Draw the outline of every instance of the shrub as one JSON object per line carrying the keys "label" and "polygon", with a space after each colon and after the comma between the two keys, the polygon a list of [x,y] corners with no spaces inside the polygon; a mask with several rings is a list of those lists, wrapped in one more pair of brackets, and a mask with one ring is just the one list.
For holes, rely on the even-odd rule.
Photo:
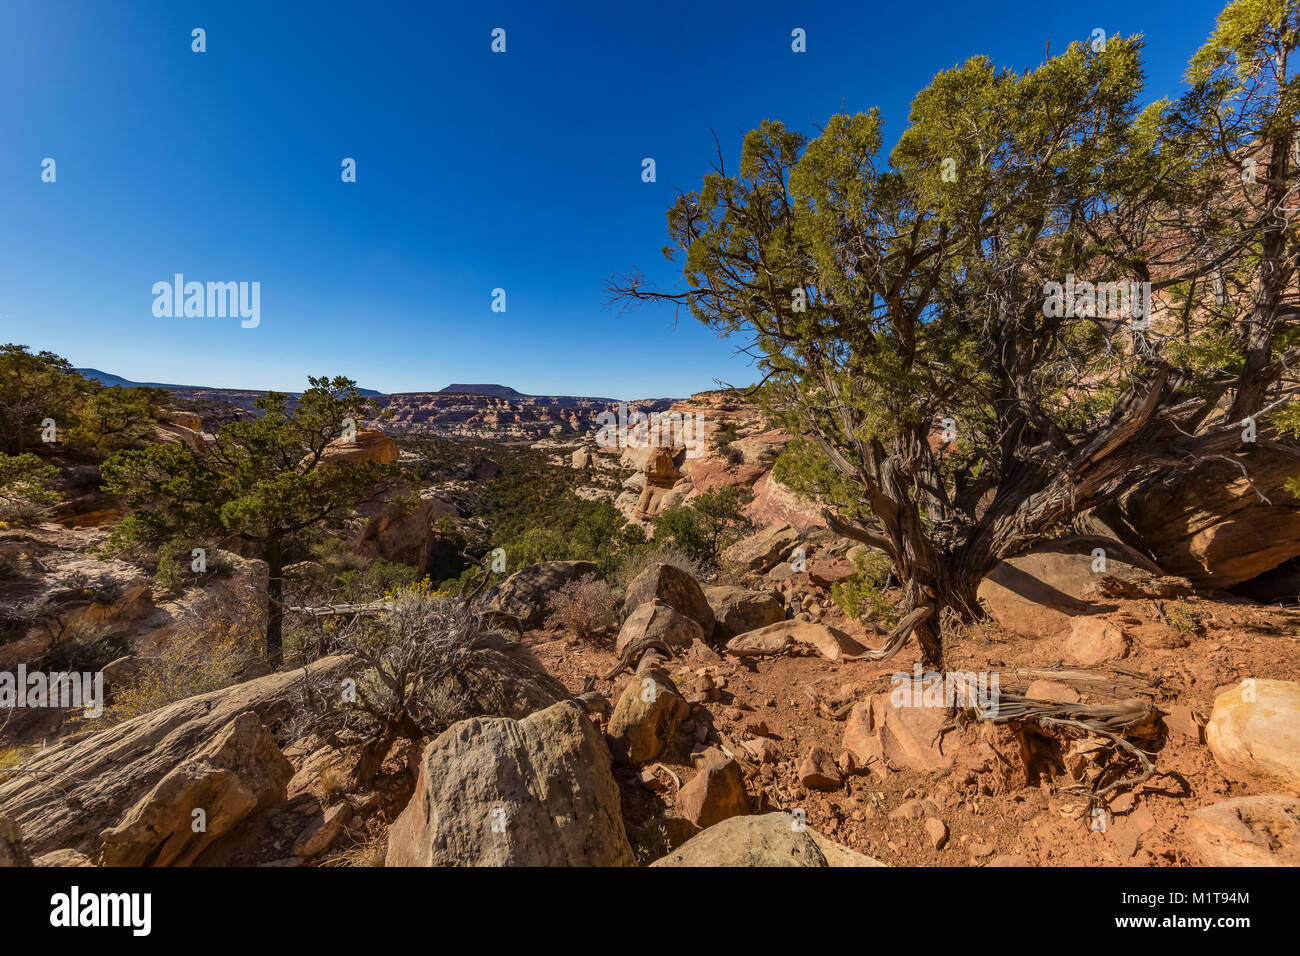
{"label": "shrub", "polygon": [[689,574],[698,581],[705,581],[705,571],[698,561],[681,549],[671,544],[656,540],[652,540],[633,550],[629,550],[620,561],[614,576],[614,583],[619,590],[625,592],[632,582],[647,569],[660,564],[669,564]]}
{"label": "shrub", "polygon": [[752,527],[752,523],[744,513],[744,508],[753,497],[750,489],[727,485],[701,493],[688,506],[665,510],[657,519],[655,529],[655,540],[670,542],[700,564],[712,568],[717,566],[721,551],[745,535]]}
{"label": "shrub", "polygon": [[110,633],[106,627],[89,623],[84,620],[78,620],[61,629],[56,640],[45,654],[42,661],[44,669],[54,672],[93,672],[101,670],[105,665],[129,652],[129,635],[122,633]]}
{"label": "shrub", "polygon": [[185,620],[165,643],[153,653],[140,658],[138,674],[129,684],[116,690],[106,715],[112,721],[124,720],[147,713],[179,700],[231,686],[239,682],[251,666],[261,658],[260,645],[265,626],[261,607],[251,598],[245,601],[211,602],[202,614]]}
{"label": "shrub", "polygon": [[886,592],[886,585],[892,570],[892,561],[882,553],[870,550],[857,553],[854,557],[855,574],[831,586],[832,601],[853,620],[868,620],[883,628],[888,628],[897,623],[899,616],[895,607]]}
{"label": "shrub", "polygon": [[619,603],[619,597],[613,589],[594,575],[587,575],[580,579],[569,582],[548,597],[547,605],[550,611],[546,621],[547,627],[560,627],[580,638],[585,639],[600,635],[616,622]]}
{"label": "shrub", "polygon": [[317,734],[336,748],[360,743],[361,749],[353,783],[358,790],[368,788],[394,743],[403,738],[414,740],[434,737],[473,707],[468,694],[454,679],[486,632],[473,608],[456,599],[430,592],[426,581],[393,594],[390,610],[380,619],[356,619],[333,630],[326,646],[330,653],[350,655],[357,661],[354,694],[340,695],[337,675],[307,680],[300,732]]}
{"label": "shrub", "polygon": [[25,453],[15,456],[0,454],[0,522],[17,525],[31,525],[44,520],[61,498],[60,494],[46,487],[59,479],[59,468],[44,464],[35,454]]}
{"label": "shrub", "polygon": [[1172,627],[1181,632],[1194,632],[1200,630],[1202,623],[1200,615],[1192,605],[1183,601],[1176,601],[1164,605],[1163,612],[1166,622]]}
{"label": "shrub", "polygon": [[378,599],[414,584],[420,576],[418,570],[411,566],[381,559],[376,560],[366,568],[345,571],[339,578],[339,599],[341,603],[362,603]]}

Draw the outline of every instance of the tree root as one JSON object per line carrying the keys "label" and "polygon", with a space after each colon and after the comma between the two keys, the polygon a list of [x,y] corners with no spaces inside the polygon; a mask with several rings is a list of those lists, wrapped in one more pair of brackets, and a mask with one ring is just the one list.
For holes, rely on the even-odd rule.
{"label": "tree root", "polygon": [[1101,804],[1106,795],[1118,790],[1135,788],[1155,774],[1155,765],[1150,755],[1131,742],[1128,737],[1147,739],[1157,736],[1160,712],[1155,706],[1136,698],[1111,705],[1064,704],[1039,701],[1014,695],[1002,695],[999,700],[997,713],[983,718],[995,723],[1033,724],[1049,736],[1093,735],[1104,738],[1136,760],[1142,769],[1137,775],[1119,778],[1102,787],[1071,786],[1067,791],[1089,797],[1089,810]]}
{"label": "tree root", "polygon": [[904,617],[890,634],[884,647],[878,650],[869,650],[860,654],[844,656],[840,659],[847,662],[858,661],[886,661],[896,656],[906,643],[913,630],[922,623],[933,617],[935,613],[935,604],[927,603],[916,608]]}

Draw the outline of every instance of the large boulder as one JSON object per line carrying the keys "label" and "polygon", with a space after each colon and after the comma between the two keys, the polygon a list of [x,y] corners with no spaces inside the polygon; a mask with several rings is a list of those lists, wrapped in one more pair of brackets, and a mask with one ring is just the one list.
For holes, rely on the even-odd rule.
{"label": "large boulder", "polygon": [[790,561],[792,552],[803,536],[789,524],[783,523],[770,526],[733,544],[724,550],[719,558],[724,566],[743,572],[766,573],[780,563]]}
{"label": "large boulder", "polygon": [[727,642],[726,649],[729,654],[740,657],[754,657],[769,656],[796,650],[813,652],[830,661],[839,662],[845,657],[863,653],[867,649],[843,631],[822,624],[795,620],[782,620],[776,623],[740,635]]}
{"label": "large boulder", "polygon": [[119,824],[101,833],[99,864],[107,866],[183,866],[192,864],[205,848],[257,812],[283,802],[294,770],[256,714],[252,710],[243,712],[163,778],[135,804]]}
{"label": "large boulder", "polygon": [[635,861],[621,818],[619,793],[611,772],[609,753],[600,735],[576,703],[565,700],[519,721],[506,718],[473,718],[454,725],[425,747],[414,797],[390,828],[386,862],[387,866],[631,866]]}
{"label": "large boulder", "polygon": [[1225,800],[1194,811],[1188,819],[1186,829],[1202,864],[1209,866],[1300,866],[1300,799],[1269,794]]}
{"label": "large boulder", "polygon": [[614,707],[607,730],[611,752],[621,765],[635,766],[658,757],[671,740],[678,727],[690,715],[690,708],[665,670],[651,667],[647,672],[637,675],[627,684]]}
{"label": "large boulder", "polygon": [[1064,635],[1071,631],[1071,619],[1076,616],[1101,614],[1114,606],[1096,600],[1095,586],[1108,575],[1121,580],[1145,579],[1162,573],[1154,563],[1120,542],[1103,537],[1078,535],[1049,541],[998,563],[979,585],[978,598],[988,612],[998,623],[1022,636],[1036,638]]}
{"label": "large boulder", "polygon": [[702,640],[706,635],[698,623],[667,604],[653,600],[636,608],[625,620],[616,639],[615,652],[621,656],[629,644],[642,638],[662,640],[669,647],[689,648],[697,640]]}
{"label": "large boulder", "polygon": [[636,577],[628,587],[624,601],[624,610],[630,613],[642,605],[657,599],[698,623],[706,635],[712,635],[715,621],[713,611],[698,582],[688,573],[670,564],[657,564],[648,568]]}
{"label": "large boulder", "polygon": [[[187,698],[99,731],[53,745],[27,759],[23,768],[33,773],[13,774],[0,782],[0,812],[9,815],[26,836],[29,852],[38,857],[59,849],[75,849],[94,857],[102,831],[116,827],[147,793],[241,714],[251,710],[262,723],[275,728],[299,708],[305,673],[301,669],[277,673],[231,687]],[[348,658],[332,657],[308,665],[308,678],[342,675],[349,662]]]}
{"label": "large boulder", "polygon": [[727,586],[705,587],[704,593],[714,613],[716,624],[713,638],[722,644],[738,635],[785,620],[785,606],[769,591],[761,591]]}
{"label": "large boulder", "polygon": [[948,710],[939,701],[930,706],[925,703],[926,682],[907,677],[888,692],[873,695],[853,706],[845,725],[843,746],[861,768],[876,769],[883,763],[897,769],[930,772],[946,770],[953,762],[952,747],[945,753],[942,747],[941,732],[948,724]]}
{"label": "large boulder", "polygon": [[687,783],[677,795],[676,802],[677,812],[696,826],[707,828],[725,819],[750,813],[750,802],[741,765],[733,758],[716,758],[705,763],[694,778]]}
{"label": "large boulder", "polygon": [[321,455],[320,464],[333,464],[345,462],[362,463],[368,462],[389,463],[398,462],[400,455],[396,443],[381,431],[363,428],[357,430],[351,439],[340,438],[328,443]]}
{"label": "large boulder", "polygon": [[514,573],[501,584],[488,591],[484,598],[484,606],[507,613],[518,619],[524,628],[540,627],[548,615],[548,596],[568,583],[589,575],[599,575],[598,567],[591,561],[551,561],[528,566]]}
{"label": "large boulder", "polygon": [[1246,474],[1233,462],[1212,460],[1145,482],[1098,510],[1102,518],[1125,540],[1145,549],[1167,573],[1184,577],[1200,588],[1228,588],[1251,579],[1300,554],[1300,503],[1284,486],[1297,475],[1297,459],[1293,447],[1270,441],[1257,443],[1239,456]]}
{"label": "large boulder", "polygon": [[352,524],[353,532],[349,545],[353,551],[372,560],[378,558],[419,568],[425,567],[429,557],[431,542],[430,525],[434,517],[434,500],[414,493],[408,483],[399,482],[372,500],[357,506]]}
{"label": "large boulder", "polygon": [[772,812],[754,816],[734,816],[707,828],[667,855],[651,864],[655,867],[787,867],[884,866],[878,861],[835,843],[808,828],[790,813]]}
{"label": "large boulder", "polygon": [[1205,730],[1206,741],[1219,767],[1229,778],[1300,797],[1300,683],[1274,680],[1247,679],[1237,686],[1218,695]]}

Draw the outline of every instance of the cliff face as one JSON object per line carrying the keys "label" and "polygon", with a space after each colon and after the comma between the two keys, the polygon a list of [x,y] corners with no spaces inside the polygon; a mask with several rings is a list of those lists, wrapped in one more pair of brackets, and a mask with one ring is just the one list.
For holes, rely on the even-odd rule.
{"label": "cliff face", "polygon": [[[614,399],[573,396],[526,396],[502,397],[464,392],[442,392],[395,393],[376,398],[380,408],[394,415],[380,426],[386,431],[403,434],[426,434],[444,437],[508,440],[535,440],[544,438],[579,437],[596,432],[597,418],[603,411],[618,415],[620,402]],[[669,398],[628,402],[629,407],[650,413],[667,410],[672,403]]]}
{"label": "cliff face", "polygon": [[614,502],[627,519],[647,526],[666,509],[689,503],[696,495],[717,487],[736,485],[752,489],[754,496],[746,511],[758,526],[785,523],[802,530],[823,524],[818,505],[800,499],[771,475],[772,465],[790,440],[787,434],[769,428],[758,410],[734,390],[718,390],[693,394],[688,400],[668,403],[666,409],[646,409],[669,413],[656,434],[631,434],[617,445],[602,445],[591,440],[574,452],[571,461],[574,468],[587,469],[603,461],[634,472],[625,480]]}

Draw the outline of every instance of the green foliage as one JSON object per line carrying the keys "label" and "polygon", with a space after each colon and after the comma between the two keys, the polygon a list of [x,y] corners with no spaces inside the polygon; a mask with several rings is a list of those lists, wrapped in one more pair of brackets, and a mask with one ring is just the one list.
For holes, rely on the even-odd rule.
{"label": "green foliage", "polygon": [[32,354],[25,345],[7,344],[0,347],[0,452],[17,454],[38,443],[41,422],[48,418],[53,419],[59,429],[70,426],[71,413],[78,400],[90,390],[90,383],[77,374],[66,360],[48,351]]}
{"label": "green foliage", "polygon": [[[1294,437],[1300,437],[1300,400],[1291,400],[1273,413],[1271,421],[1281,431]],[[1287,481],[1285,487],[1294,496],[1300,499],[1300,475]]]}
{"label": "green foliage", "polygon": [[894,603],[887,594],[886,585],[894,565],[884,554],[873,551],[862,551],[854,555],[855,573],[841,582],[833,584],[831,588],[832,601],[852,619],[871,622],[884,630],[896,624],[899,616]]}
{"label": "green foliage", "polygon": [[48,449],[39,439],[43,421],[53,420],[59,445],[100,458],[114,450],[142,445],[157,418],[157,411],[171,400],[167,391],[150,387],[107,388],[78,374],[66,360],[48,351],[33,353],[25,346],[10,344],[0,346],[0,453],[18,454],[28,448]]}
{"label": "green foliage", "polygon": [[[510,572],[533,563],[554,560],[589,560],[596,563],[604,576],[613,573],[622,555],[645,542],[644,531],[628,523],[608,501],[585,501],[574,493],[590,479],[581,472],[549,462],[550,453],[526,446],[504,444],[490,448],[492,457],[502,464],[502,474],[482,484],[482,496],[492,503],[490,509],[474,520],[485,523],[486,547],[503,547]],[[465,543],[469,533],[463,524],[457,528],[448,521],[442,533],[458,543]],[[455,460],[464,450],[446,452]]]}
{"label": "green foliage", "polygon": [[119,451],[101,469],[106,490],[124,497],[131,514],[113,529],[106,550],[117,551],[139,545],[172,542],[184,551],[197,542],[233,535],[258,546],[270,566],[267,625],[268,654],[274,662],[280,655],[280,618],[277,594],[285,544],[291,536],[376,497],[408,474],[397,464],[349,461],[321,463],[326,446],[343,435],[350,424],[362,421],[373,407],[348,378],[313,378],[291,414],[287,409],[287,395],[271,392],[255,402],[264,417],[223,427],[211,448],[200,452],[184,444],[150,445],[140,450]]}
{"label": "green foliage", "polygon": [[1198,632],[1202,626],[1201,616],[1194,606],[1184,601],[1174,601],[1163,606],[1163,615],[1167,623],[1176,630],[1183,632]]}
{"label": "green foliage", "polygon": [[668,543],[680,549],[692,559],[708,567],[716,567],[722,551],[745,535],[753,526],[743,511],[754,495],[749,489],[733,485],[723,485],[704,492],[694,498],[689,505],[665,510],[655,521],[654,540],[658,543]]}
{"label": "green foliage", "polygon": [[415,583],[420,577],[419,570],[408,565],[391,562],[381,558],[376,560],[366,568],[346,570],[339,578],[339,603],[363,603],[383,598]]}
{"label": "green foliage", "polygon": [[67,433],[67,440],[70,445],[102,458],[120,449],[138,447],[148,441],[161,409],[169,404],[171,396],[166,390],[149,387],[98,387],[80,401],[75,408],[72,424]]}
{"label": "green foliage", "polygon": [[0,453],[0,523],[29,524],[40,520],[48,514],[49,510],[61,500],[61,495],[47,486],[59,480],[59,469],[45,464],[32,453],[9,455]]}
{"label": "green foliage", "polygon": [[[1142,104],[1142,39],[1112,36],[1097,45],[1076,43],[1028,70],[1003,69],[981,56],[939,73],[914,97],[904,131],[890,150],[879,111],[833,116],[811,137],[769,120],[744,136],[738,167],[716,167],[668,209],[669,257],[680,261],[685,291],[652,292],[637,272],[612,287],[624,301],[673,301],[720,334],[741,333],[758,358],[763,406],[794,440],[777,462],[774,476],[819,504],[894,561],[908,610],[926,602],[936,612],[914,629],[931,664],[942,657],[937,614],[948,606],[967,619],[979,613],[976,584],[998,559],[1017,552],[1164,460],[1222,452],[1231,423],[1260,408],[1271,385],[1295,388],[1295,357],[1278,350],[1300,344],[1292,299],[1298,233],[1276,214],[1300,185],[1300,174],[1285,160],[1299,132],[1296,82],[1272,67],[1300,44],[1300,5],[1294,0],[1235,0],[1191,70],[1194,88],[1177,103]],[[1150,279],[1151,313],[1118,300],[1117,288]],[[674,514],[660,528],[699,549],[690,520]],[[1115,296],[1099,307],[1089,297],[1060,308],[1067,287]]]}

